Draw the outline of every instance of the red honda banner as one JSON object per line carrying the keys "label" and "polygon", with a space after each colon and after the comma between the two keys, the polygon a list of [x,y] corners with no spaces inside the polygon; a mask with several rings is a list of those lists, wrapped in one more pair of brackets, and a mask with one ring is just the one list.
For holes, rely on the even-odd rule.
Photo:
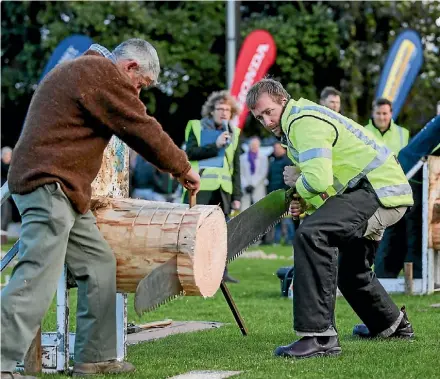
{"label": "red honda banner", "polygon": [[253,84],[257,82],[265,76],[268,70],[275,60],[276,54],[276,46],[271,34],[264,30],[256,30],[249,34],[244,41],[239,54],[232,84],[231,93],[237,100],[241,108],[237,126],[242,130],[248,111],[246,104],[246,95]]}

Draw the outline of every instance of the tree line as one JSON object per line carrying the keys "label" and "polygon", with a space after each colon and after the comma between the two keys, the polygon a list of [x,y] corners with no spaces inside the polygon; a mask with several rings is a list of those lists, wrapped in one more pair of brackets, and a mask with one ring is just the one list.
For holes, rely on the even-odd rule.
{"label": "tree line", "polygon": [[[147,39],[157,48],[162,66],[159,88],[142,93],[142,98],[149,112],[161,122],[165,129],[179,145],[183,140],[185,125],[189,119],[200,117],[201,106],[212,91],[226,87],[226,2],[167,2],[2,2],[2,82],[2,145],[14,145],[19,136],[30,101],[44,67],[53,51],[60,41],[71,34],[86,34],[95,41],[111,49],[125,39],[135,37]],[[387,52],[399,32],[406,28],[412,28],[421,35],[424,48],[424,63],[397,121],[415,133],[434,115],[440,91],[440,2],[377,1],[373,2],[241,2],[239,7],[240,43],[250,31],[263,28],[271,33],[277,45],[277,59],[269,72],[270,76],[281,81],[294,98],[304,97],[317,102],[321,89],[330,85],[342,91],[342,113],[364,124],[370,116],[371,104]],[[249,116],[243,134],[250,135],[263,133]]]}

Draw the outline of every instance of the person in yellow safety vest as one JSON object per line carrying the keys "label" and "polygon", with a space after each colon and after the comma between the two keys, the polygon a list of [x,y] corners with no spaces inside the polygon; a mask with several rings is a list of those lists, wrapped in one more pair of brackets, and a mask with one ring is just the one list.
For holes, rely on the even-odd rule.
{"label": "person in yellow safety vest", "polygon": [[[240,171],[240,153],[239,142],[240,130],[231,124],[231,119],[237,115],[239,111],[237,103],[227,90],[213,92],[202,107],[202,120],[189,120],[185,131],[186,153],[193,169],[201,175],[201,184],[197,199],[197,204],[214,205],[220,204],[227,220],[232,210],[240,209],[241,192]],[[204,167],[201,161],[216,157],[223,148],[224,150],[223,167]],[[215,141],[202,146],[202,130],[209,130],[221,132]],[[229,274],[227,267],[223,277],[224,281],[236,283],[239,281]],[[188,204],[188,194],[185,190],[183,197],[183,201]]]}
{"label": "person in yellow safety vest", "polygon": [[401,149],[407,145],[409,141],[409,132],[407,129],[400,126],[395,123],[392,118],[392,104],[388,99],[382,98],[374,100],[373,105],[372,118],[370,118],[369,123],[364,127],[373,133],[377,139],[381,141],[397,155]]}
{"label": "person in yellow safety vest", "polygon": [[335,303],[337,286],[360,318],[368,327],[370,336],[413,338],[414,333],[406,314],[405,308],[399,309],[371,271],[371,265],[378,243],[386,227],[398,221],[413,202],[411,188],[394,154],[370,132],[356,122],[329,109],[305,99],[293,100],[280,83],[271,79],[263,79],[252,87],[247,94],[246,103],[254,116],[265,128],[287,144],[289,157],[295,165],[299,166],[300,172],[291,167],[291,186],[295,187],[299,198],[290,204],[290,213],[296,218],[307,208],[309,215],[305,217],[293,238],[295,273],[293,281],[294,295],[294,330],[302,338],[289,345],[278,347],[273,354],[291,358],[304,358],[337,355],[341,353],[335,320]]}
{"label": "person in yellow safety vest", "polygon": [[[372,116],[365,128],[373,132],[377,139],[381,140],[386,146],[394,152],[397,156],[401,149],[408,145],[409,139],[409,131],[393,122],[392,115],[392,102],[385,98],[379,98],[373,101],[372,108]],[[393,256],[402,254],[399,250],[406,248],[400,243],[406,239],[406,217],[404,217],[386,230],[383,238],[376,255],[374,263],[374,271],[379,278],[393,277],[391,272],[388,272],[385,266],[385,260],[389,261],[393,260]]]}

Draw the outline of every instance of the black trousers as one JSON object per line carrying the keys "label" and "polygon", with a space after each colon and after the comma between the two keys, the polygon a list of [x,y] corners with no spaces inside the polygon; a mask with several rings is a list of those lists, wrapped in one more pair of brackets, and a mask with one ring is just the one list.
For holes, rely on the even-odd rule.
{"label": "black trousers", "polygon": [[337,286],[355,312],[367,326],[372,334],[377,334],[389,328],[397,319],[400,312],[371,269],[378,243],[363,237],[369,219],[380,206],[373,189],[363,187],[331,198],[314,213],[305,219],[295,234],[294,243],[294,258],[295,268],[294,285],[295,291],[294,302],[294,329],[299,332],[324,332],[331,326],[335,327],[335,303]]}

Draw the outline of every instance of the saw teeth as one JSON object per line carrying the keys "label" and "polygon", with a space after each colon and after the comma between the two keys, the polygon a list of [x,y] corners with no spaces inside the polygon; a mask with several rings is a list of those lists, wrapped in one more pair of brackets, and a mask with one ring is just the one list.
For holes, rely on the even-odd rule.
{"label": "saw teeth", "polygon": [[285,212],[283,215],[278,218],[275,222],[268,226],[268,227],[264,233],[262,233],[253,239],[246,247],[241,250],[231,258],[226,262],[229,263],[234,260],[239,256],[252,245],[256,242],[263,236],[269,232],[273,227],[281,221],[281,219],[288,215],[288,212]]}
{"label": "saw teeth", "polygon": [[168,298],[161,302],[143,311],[142,314],[150,312],[155,310],[161,306],[178,298],[178,297],[185,296],[186,292],[184,291],[182,291],[178,294]]}

